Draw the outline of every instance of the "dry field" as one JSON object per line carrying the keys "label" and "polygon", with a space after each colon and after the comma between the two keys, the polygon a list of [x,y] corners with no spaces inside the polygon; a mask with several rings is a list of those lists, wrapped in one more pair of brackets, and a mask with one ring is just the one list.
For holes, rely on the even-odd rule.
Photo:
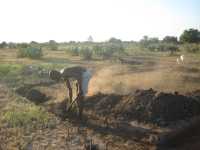
{"label": "dry field", "polygon": [[[166,133],[188,125],[188,120],[195,116],[199,115],[198,106],[196,111],[190,110],[193,114],[184,121],[184,116],[176,116],[181,120],[176,120],[168,125],[163,125],[161,121],[157,124],[151,120],[157,114],[149,115],[146,107],[137,107],[145,104],[147,98],[148,104],[152,100],[151,106],[155,106],[153,102],[163,96],[160,92],[172,93],[170,96],[179,102],[181,98],[187,102],[194,101],[194,103],[199,100],[200,70],[200,60],[198,56],[185,54],[185,61],[181,64],[176,64],[176,56],[170,56],[165,53],[161,54],[152,53],[152,55],[138,56],[128,56],[123,58],[123,61],[115,60],[98,60],[85,61],[78,57],[70,57],[63,51],[52,51],[44,50],[44,57],[39,60],[33,60],[26,58],[17,58],[15,49],[11,50],[7,49],[0,49],[0,142],[0,150],[25,149],[41,150],[46,149],[50,150],[57,149],[81,150],[85,148],[89,145],[97,146],[101,149],[115,150],[118,149],[143,150],[166,149],[159,145],[163,139],[163,135]],[[60,69],[64,67],[74,66],[79,65],[91,68],[93,72],[93,76],[90,82],[88,96],[85,101],[84,119],[82,121],[78,120],[74,114],[70,115],[64,113],[64,106],[67,93],[66,89],[62,83],[53,83],[45,74],[41,75],[37,73],[39,67],[46,71],[53,69]],[[28,99],[26,93],[29,93],[33,89],[40,92],[44,97],[45,101],[36,104],[33,100]],[[198,129],[190,132],[190,127],[187,132],[178,132],[175,134],[183,136],[169,136],[180,142],[182,137],[194,137],[188,134],[199,132]],[[175,149],[190,149],[191,141],[185,138],[185,145],[181,144],[177,145]],[[198,149],[197,141],[200,139],[200,133],[194,139],[193,149]],[[26,68],[33,65],[37,69],[32,72]],[[193,103],[189,103],[186,107],[193,108]],[[172,107],[173,102],[165,104]],[[195,126],[199,121],[198,120],[192,124]],[[133,117],[126,117],[127,113]],[[156,113],[152,110],[151,113]],[[174,94],[176,90],[178,93]]]}

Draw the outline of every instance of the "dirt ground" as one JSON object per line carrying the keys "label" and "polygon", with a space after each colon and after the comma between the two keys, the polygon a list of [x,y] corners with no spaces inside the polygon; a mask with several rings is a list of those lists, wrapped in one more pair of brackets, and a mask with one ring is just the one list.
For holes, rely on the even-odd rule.
{"label": "dirt ground", "polygon": [[[45,109],[45,111],[57,119],[54,128],[47,128],[32,130],[25,128],[17,127],[13,128],[0,124],[0,150],[25,149],[29,150],[46,149],[50,150],[57,149],[72,149],[76,150],[89,149],[88,146],[92,145],[94,150],[97,146],[102,150],[106,149],[109,150],[154,150],[158,149],[165,150],[200,149],[198,144],[200,139],[199,126],[200,103],[199,80],[200,72],[199,61],[190,57],[186,58],[185,63],[177,66],[175,57],[171,57],[165,56],[161,57],[135,56],[124,58],[126,61],[118,63],[114,60],[102,61],[83,61],[76,57],[71,58],[67,57],[63,51],[51,52],[45,51],[45,57],[40,60],[16,59],[14,51],[9,49],[6,53],[0,50],[0,63],[21,64],[29,66],[33,64],[37,66],[47,65],[60,68],[64,66],[79,65],[91,68],[94,74],[89,84],[89,92],[87,97],[84,102],[85,106],[83,120],[79,120],[75,113],[70,114],[66,114],[64,110],[66,105],[67,90],[63,83],[55,83],[48,80],[43,83],[43,79],[33,78],[30,75],[22,76],[25,81],[18,83],[13,87],[7,85],[8,78],[0,82],[0,114],[7,111],[13,101],[17,103],[23,99],[26,103],[30,103]],[[16,97],[21,100],[15,101]]]}
{"label": "dirt ground", "polygon": [[[66,149],[66,146],[71,149],[82,149],[88,139],[90,139],[102,149],[106,149],[106,145],[111,149],[164,149],[166,144],[162,141],[169,140],[171,138],[175,138],[172,133],[179,128],[181,134],[189,134],[187,133],[181,133],[180,127],[186,128],[187,120],[192,120],[192,118],[200,114],[199,93],[196,91],[187,95],[183,95],[176,93],[161,93],[152,89],[144,90],[137,90],[128,95],[108,94],[97,94],[87,97],[84,102],[84,119],[80,122],[75,114],[68,116],[63,115],[66,103],[65,103],[67,92],[63,84],[58,84],[44,85],[40,85],[32,86],[31,87],[26,85],[25,88],[30,88],[39,91],[50,98],[39,104],[46,108],[46,110],[52,113],[58,117],[60,121],[59,125],[53,130],[46,129],[42,131],[37,132],[32,140],[31,145],[34,150],[38,145],[40,149],[49,149],[53,148],[60,149]],[[191,140],[185,138],[186,142]],[[34,102],[34,98],[29,100]],[[42,135],[42,140],[38,137]],[[47,142],[46,140],[50,140],[52,142]],[[74,139],[77,143],[73,143]],[[41,140],[38,143],[38,138]],[[67,143],[66,140],[70,140]],[[51,139],[56,139],[55,141]],[[51,147],[53,145],[56,147]]]}
{"label": "dirt ground", "polygon": [[[107,122],[102,124],[102,126],[98,124],[98,120],[94,120],[92,117],[88,116],[86,111],[84,118],[81,122],[73,116],[63,120],[62,116],[62,112],[59,112],[63,103],[63,98],[65,98],[65,93],[62,95],[60,91],[63,87],[63,86],[59,84],[55,84],[47,87],[45,86],[37,86],[33,88],[41,91],[41,93],[45,93],[45,95],[52,96],[49,100],[39,104],[40,105],[46,108],[46,110],[56,116],[58,120],[56,127],[52,129],[50,128],[44,129],[42,130],[30,131],[26,129],[16,128],[9,128],[2,126],[0,131],[1,147],[3,149],[20,149],[19,145],[23,145],[23,141],[25,143],[29,142],[22,148],[27,149],[62,149],[81,150],[88,146],[91,140],[93,142],[93,146],[97,145],[101,149],[136,149],[155,149],[155,146],[149,142],[145,140],[145,135],[148,141],[149,139],[149,134],[151,129],[144,129],[140,127],[135,125],[137,127],[131,127],[131,134],[127,135],[122,131],[124,127],[116,128],[116,129],[110,126]],[[12,96],[6,94],[5,85],[1,85],[1,97],[6,99],[1,99],[0,103],[3,108],[4,104],[4,100],[6,100],[5,104],[9,105],[9,100],[12,99]],[[103,120],[99,119],[100,123]],[[52,95],[52,90],[54,92]]]}

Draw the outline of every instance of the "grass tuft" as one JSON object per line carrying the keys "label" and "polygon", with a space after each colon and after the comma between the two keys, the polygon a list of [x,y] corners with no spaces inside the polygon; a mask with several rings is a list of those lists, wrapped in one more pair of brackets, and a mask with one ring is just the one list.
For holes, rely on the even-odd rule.
{"label": "grass tuft", "polygon": [[43,128],[54,127],[56,123],[56,120],[52,119],[50,115],[40,107],[33,104],[25,103],[19,103],[21,104],[16,104],[10,107],[9,108],[9,109],[4,112],[2,116],[2,121],[9,127],[13,127],[38,128]]}

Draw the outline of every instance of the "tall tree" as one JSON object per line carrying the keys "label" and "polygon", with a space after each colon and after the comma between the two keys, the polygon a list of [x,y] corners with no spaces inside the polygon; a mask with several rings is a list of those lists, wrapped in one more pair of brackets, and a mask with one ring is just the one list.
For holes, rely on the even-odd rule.
{"label": "tall tree", "polygon": [[162,41],[162,42],[169,43],[176,43],[174,44],[178,43],[177,37],[173,36],[165,36]]}
{"label": "tall tree", "polygon": [[90,35],[87,40],[89,41],[87,42],[93,42],[93,37]]}
{"label": "tall tree", "polygon": [[199,33],[198,29],[191,29],[193,28],[186,30],[181,34],[180,38],[180,42],[187,43],[195,43],[200,42],[200,31]]}

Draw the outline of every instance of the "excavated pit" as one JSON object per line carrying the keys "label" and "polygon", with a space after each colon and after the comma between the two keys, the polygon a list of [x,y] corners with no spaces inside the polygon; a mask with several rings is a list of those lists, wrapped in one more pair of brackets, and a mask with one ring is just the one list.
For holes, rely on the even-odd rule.
{"label": "excavated pit", "polygon": [[36,104],[40,104],[45,102],[49,100],[51,98],[45,95],[47,94],[43,93],[37,89],[32,88],[34,87],[28,86],[24,86],[22,87],[21,87],[17,89],[16,90],[15,92],[21,96],[24,97],[33,102]]}

